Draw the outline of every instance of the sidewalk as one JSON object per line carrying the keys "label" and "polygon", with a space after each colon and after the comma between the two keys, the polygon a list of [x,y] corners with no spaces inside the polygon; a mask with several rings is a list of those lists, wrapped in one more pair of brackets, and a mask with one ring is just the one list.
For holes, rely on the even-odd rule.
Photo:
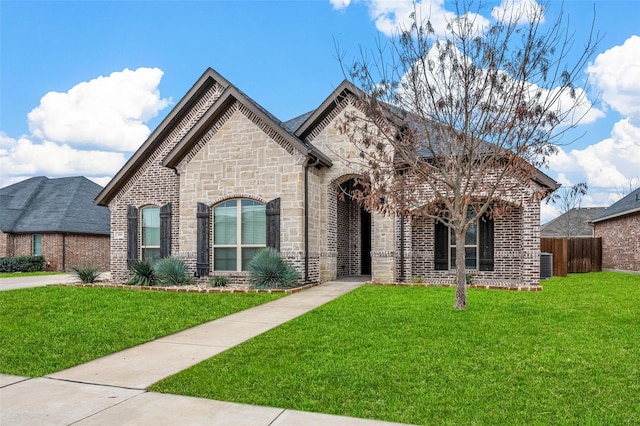
{"label": "sidewalk", "polygon": [[155,393],[144,391],[150,385],[228,349],[328,302],[362,285],[360,281],[335,281],[323,284],[253,308],[138,346],[41,378],[29,379],[12,376],[0,375],[0,424],[23,425],[176,425],[218,424],[223,425],[390,425],[390,423],[267,407],[262,407],[181,396]]}

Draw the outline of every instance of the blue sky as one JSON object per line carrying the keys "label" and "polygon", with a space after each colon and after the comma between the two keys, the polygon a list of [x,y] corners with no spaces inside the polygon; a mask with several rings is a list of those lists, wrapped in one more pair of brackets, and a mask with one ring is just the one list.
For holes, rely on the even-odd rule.
{"label": "blue sky", "polygon": [[[151,1],[62,1],[0,0],[0,187],[40,174],[49,177],[84,175],[104,186],[136,149],[209,66],[213,68],[283,121],[316,108],[343,79],[335,43],[348,61],[358,55],[359,48],[374,49],[377,39],[385,41],[391,25],[400,20],[411,1],[353,0],[229,1]],[[608,205],[640,179],[640,0],[599,1],[566,0],[563,5],[578,40],[584,40],[596,7],[596,29],[605,35],[587,75],[594,86],[592,101],[602,117],[578,127],[583,138],[564,148],[545,172],[564,184],[587,182],[591,188],[582,205]],[[449,2],[422,0],[435,13],[451,9]],[[548,22],[560,10],[561,2],[551,1]],[[551,205],[543,207],[544,220],[558,213]]]}

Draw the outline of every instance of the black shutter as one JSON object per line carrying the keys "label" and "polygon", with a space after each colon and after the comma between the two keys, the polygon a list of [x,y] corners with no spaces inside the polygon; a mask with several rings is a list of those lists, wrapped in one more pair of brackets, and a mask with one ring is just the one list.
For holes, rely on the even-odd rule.
{"label": "black shutter", "polygon": [[138,260],[138,209],[132,205],[127,205],[127,259],[128,265]]}
{"label": "black shutter", "polygon": [[160,207],[160,258],[164,258],[171,255],[171,220],[172,208],[171,203],[169,203]]}
{"label": "black shutter", "polygon": [[277,198],[266,203],[266,245],[280,252],[280,198]]}
{"label": "black shutter", "polygon": [[449,253],[448,246],[449,228],[438,220],[435,221],[434,250],[434,270],[448,270]]}
{"label": "black shutter", "polygon": [[480,260],[479,267],[481,271],[494,271],[494,221],[486,215],[485,215],[479,219],[479,255]]}
{"label": "black shutter", "polygon": [[197,276],[208,276],[210,271],[210,207],[202,203],[197,203],[197,255],[196,272]]}

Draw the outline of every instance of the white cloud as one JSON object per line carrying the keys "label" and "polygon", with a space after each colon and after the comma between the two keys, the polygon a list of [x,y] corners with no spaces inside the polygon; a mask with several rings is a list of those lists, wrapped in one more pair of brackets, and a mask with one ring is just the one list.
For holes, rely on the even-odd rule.
{"label": "white cloud", "polygon": [[36,143],[24,136],[16,140],[0,135],[2,146],[0,150],[0,186],[5,186],[19,181],[23,177],[41,176],[56,177],[83,175],[89,177],[95,176],[100,179],[107,175],[113,176],[126,161],[124,154],[116,152],[112,152],[88,150],[77,150],[68,145],[45,141],[41,143]]}
{"label": "white cloud", "polygon": [[515,19],[517,23],[522,24],[528,23],[534,21],[544,23],[544,10],[540,4],[535,0],[503,0],[501,4],[493,8],[492,13],[493,18],[502,22],[508,22],[512,19]]}
{"label": "white cloud", "polygon": [[155,116],[171,102],[167,99],[161,99],[158,87],[164,71],[157,68],[139,68],[134,71],[127,69],[120,72],[114,72],[106,77],[101,76],[90,81],[77,84],[66,93],[50,92],[43,96],[38,107],[31,111],[28,115],[30,130],[36,138],[74,145],[93,146],[109,150],[134,152],[150,134],[150,130],[144,123]]}
{"label": "white cloud", "polygon": [[598,55],[594,61],[587,68],[587,72],[593,84],[601,90],[603,101],[621,114],[628,116],[636,125],[640,125],[640,86],[640,54],[640,36],[634,35],[625,41],[622,46],[616,46]]}
{"label": "white cloud", "polygon": [[[413,0],[367,0],[370,16],[375,23],[378,30],[388,36],[392,36],[410,27],[411,23],[410,15],[415,12],[420,20],[429,20],[433,28],[436,35],[444,35],[449,32],[447,26],[458,19],[455,13],[445,9],[444,4],[444,0],[423,0],[415,3],[415,8]],[[474,27],[478,29],[482,28],[488,25],[488,20],[482,16],[474,13],[469,13],[464,16],[468,21],[473,23]],[[344,9],[350,4],[351,0],[329,0],[335,9]]]}
{"label": "white cloud", "polygon": [[[569,182],[584,182],[588,184],[592,205],[599,206],[607,206],[618,199],[629,186],[634,186],[638,184],[640,169],[640,127],[634,126],[628,118],[616,122],[611,132],[610,137],[582,149],[574,149],[568,152],[562,149],[555,155],[549,159],[549,168],[557,173],[555,180]],[[588,206],[585,201],[582,206]]]}
{"label": "white cloud", "polygon": [[540,208],[540,219],[541,225],[548,222],[561,214],[560,210],[551,202],[547,203],[542,201]]}
{"label": "white cloud", "polygon": [[351,1],[352,0],[330,0],[330,2],[332,5],[334,9],[340,10],[345,8],[348,7]]}

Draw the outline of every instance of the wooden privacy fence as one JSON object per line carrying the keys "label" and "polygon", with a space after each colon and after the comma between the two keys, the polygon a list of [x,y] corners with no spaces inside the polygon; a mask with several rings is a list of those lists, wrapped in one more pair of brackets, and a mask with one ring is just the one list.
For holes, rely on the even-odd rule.
{"label": "wooden privacy fence", "polygon": [[602,270],[602,245],[601,238],[540,238],[540,244],[541,252],[546,253],[552,253],[553,257],[553,276],[565,276],[569,273],[575,273],[598,272]]}

